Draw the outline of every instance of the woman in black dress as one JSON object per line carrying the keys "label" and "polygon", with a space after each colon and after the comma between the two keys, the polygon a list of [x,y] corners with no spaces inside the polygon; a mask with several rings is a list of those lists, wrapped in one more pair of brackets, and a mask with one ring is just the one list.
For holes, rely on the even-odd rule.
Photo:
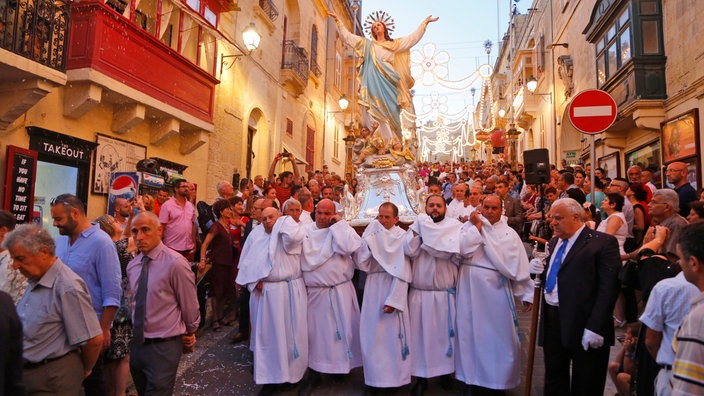
{"label": "woman in black dress", "polygon": [[219,332],[224,314],[224,299],[234,291],[234,285],[232,281],[234,272],[233,249],[233,241],[229,229],[229,223],[233,215],[232,209],[228,200],[219,200],[214,203],[212,209],[214,215],[219,219],[210,228],[201,247],[201,255],[199,265],[199,270],[203,270],[208,261],[212,264],[211,273],[211,287],[209,296],[211,300],[213,313],[212,329]]}

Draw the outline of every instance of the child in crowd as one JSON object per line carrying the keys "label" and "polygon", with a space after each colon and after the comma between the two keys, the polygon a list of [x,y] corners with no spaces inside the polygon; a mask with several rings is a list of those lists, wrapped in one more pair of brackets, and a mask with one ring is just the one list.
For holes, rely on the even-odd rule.
{"label": "child in crowd", "polygon": [[621,349],[617,354],[615,360],[609,363],[608,368],[608,372],[611,379],[618,391],[617,395],[626,396],[630,395],[631,376],[635,373],[635,350],[637,342],[637,336],[639,332],[639,324],[629,324],[626,329],[623,339],[619,338],[622,343]]}

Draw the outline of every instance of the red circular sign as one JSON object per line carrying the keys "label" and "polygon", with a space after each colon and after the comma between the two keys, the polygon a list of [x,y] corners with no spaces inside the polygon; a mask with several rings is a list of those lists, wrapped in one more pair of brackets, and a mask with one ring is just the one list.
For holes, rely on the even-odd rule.
{"label": "red circular sign", "polygon": [[582,133],[591,134],[595,134],[603,132],[611,126],[615,120],[617,115],[617,106],[615,101],[610,94],[601,90],[594,89],[583,91],[576,95],[569,105],[569,119],[573,126]]}

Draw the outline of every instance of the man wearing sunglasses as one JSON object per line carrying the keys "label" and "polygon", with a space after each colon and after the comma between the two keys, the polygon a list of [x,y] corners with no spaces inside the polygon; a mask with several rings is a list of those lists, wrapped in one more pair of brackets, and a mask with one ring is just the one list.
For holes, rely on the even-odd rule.
{"label": "man wearing sunglasses", "polygon": [[[86,218],[86,208],[83,202],[75,196],[70,194],[62,194],[51,201],[51,214],[54,226],[58,229],[61,236],[56,239],[56,256],[84,280],[88,288],[94,310],[99,320],[103,334],[103,352],[110,344],[110,332],[111,324],[122,294],[121,283],[121,271],[116,249],[114,244],[109,236],[101,230],[98,224],[93,224]],[[103,371],[103,356],[102,353],[90,376],[84,380],[84,384],[86,395],[102,395],[106,393]]]}

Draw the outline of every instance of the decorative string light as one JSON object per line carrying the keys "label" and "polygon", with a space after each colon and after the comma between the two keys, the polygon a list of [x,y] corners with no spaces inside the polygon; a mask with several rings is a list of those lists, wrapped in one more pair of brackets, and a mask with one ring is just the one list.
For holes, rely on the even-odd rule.
{"label": "decorative string light", "polygon": [[[493,68],[488,63],[479,66],[477,70],[462,79],[456,80],[447,79],[449,74],[448,65],[451,56],[445,51],[439,51],[434,43],[426,43],[421,50],[411,51],[411,73],[417,83],[426,86],[440,86],[458,93],[472,92],[472,105],[464,108],[456,114],[447,114],[447,96],[433,92],[421,99],[421,113],[413,114],[403,111],[401,113],[404,141],[413,138],[417,131],[417,139],[419,146],[419,156],[421,161],[427,161],[431,155],[443,154],[448,155],[455,161],[463,157],[467,146],[472,147],[477,143],[476,133],[486,136],[496,128],[496,118],[493,112],[494,104],[494,90],[491,79]],[[479,82],[479,99],[475,107],[474,96]],[[485,43],[485,51],[489,54],[492,48]]]}

